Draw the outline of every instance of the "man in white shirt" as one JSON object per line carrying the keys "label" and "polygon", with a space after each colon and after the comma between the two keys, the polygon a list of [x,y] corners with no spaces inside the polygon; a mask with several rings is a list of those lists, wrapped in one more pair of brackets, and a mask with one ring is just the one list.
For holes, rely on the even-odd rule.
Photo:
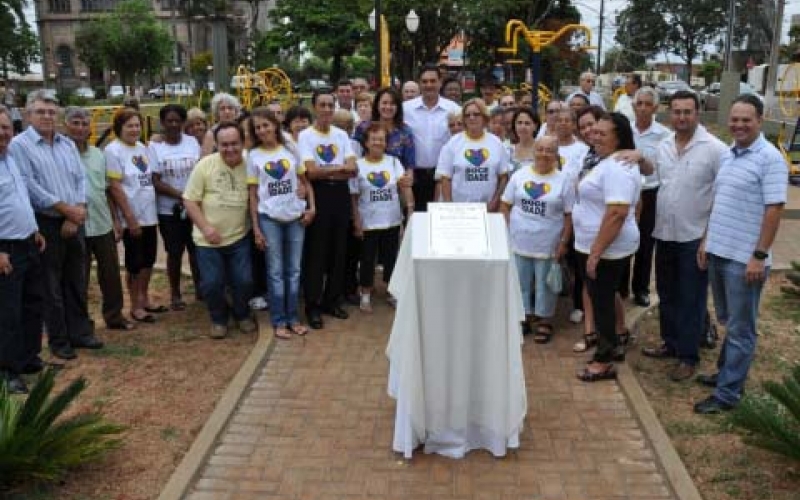
{"label": "man in white shirt", "polygon": [[[631,287],[634,302],[641,307],[646,307],[650,306],[649,292],[653,255],[655,241],[652,236],[656,214],[656,202],[660,179],[657,170],[651,174],[644,177],[641,195],[641,210],[638,223],[640,234],[640,244],[634,260]],[[668,129],[656,121],[654,117],[659,105],[659,97],[655,90],[650,87],[640,89],[634,94],[635,118],[633,125],[634,139],[636,146],[648,160],[655,164],[659,144],[671,133]]]}
{"label": "man in white shirt", "polygon": [[351,81],[346,79],[344,79],[339,81],[334,92],[336,97],[336,108],[337,110],[341,109],[349,111],[353,117],[355,124],[360,120],[356,110],[354,102],[353,89]]}
{"label": "man in white shirt", "polygon": [[581,88],[569,96],[565,101],[569,103],[572,97],[577,94],[581,94],[587,97],[590,105],[597,105],[606,110],[604,100],[598,93],[593,90],[596,82],[596,76],[591,72],[588,71],[581,74],[579,84]]}
{"label": "man in white shirt", "polygon": [[637,74],[633,73],[628,75],[624,86],[625,92],[618,97],[613,110],[624,115],[633,123],[636,119],[634,107],[635,94],[642,86],[641,76]]}
{"label": "man in white shirt", "polygon": [[657,154],[657,170],[660,180],[653,236],[656,240],[656,285],[659,296],[659,316],[662,345],[644,348],[643,355],[655,358],[676,358],[678,362],[670,374],[672,381],[680,381],[692,376],[699,359],[699,346],[705,327],[708,281],[707,271],[699,267],[696,256],[711,213],[715,181],[722,156],[727,150],[726,146],[699,124],[699,102],[695,93],[680,90],[670,98],[669,106],[670,120],[675,133],[661,142]]}
{"label": "man in white shirt", "polygon": [[421,71],[419,84],[423,95],[403,103],[403,112],[406,124],[411,128],[413,134],[416,157],[416,163],[414,167],[414,180],[413,189],[415,204],[415,211],[426,211],[428,203],[434,200],[435,186],[435,172],[440,152],[445,143],[450,139],[447,117],[449,113],[460,113],[460,107],[455,103],[439,95],[441,84],[441,75],[438,67],[434,65],[426,65]]}

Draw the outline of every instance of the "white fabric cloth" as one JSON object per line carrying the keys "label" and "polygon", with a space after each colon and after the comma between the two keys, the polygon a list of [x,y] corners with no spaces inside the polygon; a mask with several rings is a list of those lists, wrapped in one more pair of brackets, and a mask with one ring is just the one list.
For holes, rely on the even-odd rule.
{"label": "white fabric cloth", "polygon": [[576,179],[582,169],[584,157],[589,150],[588,145],[581,141],[576,139],[571,145],[559,146],[559,152],[561,164],[561,170],[574,179]]}
{"label": "white fabric cloth", "polygon": [[397,400],[393,449],[409,459],[416,445],[425,443],[424,453],[436,453],[459,459],[472,449],[486,449],[496,456],[504,456],[508,448],[519,448],[519,436],[527,410],[527,402],[521,350],[522,339],[520,325],[524,312],[516,268],[507,243],[505,224],[500,214],[488,214],[491,257],[452,259],[430,257],[429,252],[429,213],[415,213],[409,224],[388,290],[398,299],[398,307],[386,352],[390,362],[388,393]]}
{"label": "white fabric cloth", "polygon": [[651,175],[644,176],[642,190],[652,189],[660,186],[660,176],[658,166],[658,149],[662,141],[671,135],[671,131],[653,119],[649,127],[641,132],[634,122],[632,128],[636,147],[644,156],[648,160],[654,165],[654,171]]}
{"label": "white fabric cloth", "polygon": [[250,150],[246,160],[248,185],[258,185],[258,213],[265,214],[275,220],[286,222],[296,220],[302,216],[306,206],[306,201],[297,196],[299,181],[297,176],[305,173],[305,168],[294,153],[285,146],[281,145],[271,150],[261,147]]}
{"label": "white fabric cloth", "polygon": [[[108,145],[104,151],[106,161],[108,178],[119,181],[126,196],[131,210],[140,226],[151,226],[157,224],[156,194],[152,182],[152,172],[156,162],[149,149],[139,142],[134,146],[129,146],[117,139]],[[127,222],[119,209],[119,218],[123,226],[127,228]]]}
{"label": "white fabric cloth", "polygon": [[[153,173],[158,173],[161,177],[161,181],[180,192],[183,192],[191,172],[201,156],[201,150],[200,146],[195,138],[182,133],[181,141],[177,144],[170,144],[166,142],[151,142],[149,147],[155,163],[152,168]],[[164,215],[173,215],[173,206],[182,200],[157,193],[158,213]]]}
{"label": "white fabric cloth", "polygon": [[452,202],[489,202],[495,194],[498,182],[498,176],[508,173],[509,167],[508,152],[498,137],[486,131],[479,139],[471,139],[466,132],[462,132],[452,137],[441,150],[436,171],[437,177],[446,177],[452,180]]}
{"label": "white fabric cloth", "polygon": [[362,226],[363,230],[377,230],[390,228],[401,224],[403,215],[397,186],[397,182],[404,174],[404,168],[396,157],[385,154],[380,162],[374,163],[364,158],[357,160],[358,176],[349,181],[350,193],[359,195],[358,202],[358,211],[361,217]]}
{"label": "white fabric cloth", "polygon": [[635,118],[633,99],[632,97],[626,94],[621,94],[618,98],[616,102],[614,107],[614,111],[623,114],[632,123],[634,122]]}

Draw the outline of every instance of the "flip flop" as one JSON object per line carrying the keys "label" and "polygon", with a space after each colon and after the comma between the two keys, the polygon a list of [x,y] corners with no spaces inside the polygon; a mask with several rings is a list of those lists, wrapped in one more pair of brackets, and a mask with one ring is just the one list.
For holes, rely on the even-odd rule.
{"label": "flip flop", "polygon": [[291,330],[284,326],[274,327],[274,336],[279,339],[287,340],[292,338],[291,334]]}
{"label": "flip flop", "polygon": [[133,314],[131,314],[131,316],[134,320],[138,322],[149,323],[155,323],[156,321],[155,317],[153,315],[149,314],[145,314],[144,316],[138,317]]}
{"label": "flip flop", "polygon": [[296,335],[301,336],[305,336],[309,331],[308,327],[302,324],[297,324],[291,325],[287,328]]}
{"label": "flip flop", "polygon": [[578,379],[584,382],[595,382],[605,380],[612,380],[617,378],[617,372],[613,364],[609,364],[602,372],[593,372],[589,370],[588,366],[577,374]]}
{"label": "flip flop", "polygon": [[166,306],[160,305],[159,306],[153,307],[145,307],[144,310],[149,313],[157,313],[155,314],[165,313],[169,311],[169,310]]}
{"label": "flip flop", "polygon": [[552,325],[545,323],[540,323],[536,326],[536,330],[533,338],[535,343],[544,344],[549,343],[552,339],[553,334],[554,334]]}

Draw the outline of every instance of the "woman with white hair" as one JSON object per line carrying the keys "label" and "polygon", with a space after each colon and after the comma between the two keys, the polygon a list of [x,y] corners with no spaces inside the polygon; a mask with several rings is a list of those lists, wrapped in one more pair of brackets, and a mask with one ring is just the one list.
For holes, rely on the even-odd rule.
{"label": "woman with white hair", "polygon": [[241,111],[241,105],[238,99],[234,96],[228,93],[220,92],[215,95],[211,102],[211,111],[213,119],[216,124],[207,131],[203,140],[202,146],[201,157],[204,157],[216,151],[216,144],[214,138],[214,133],[219,123],[226,122],[235,122]]}

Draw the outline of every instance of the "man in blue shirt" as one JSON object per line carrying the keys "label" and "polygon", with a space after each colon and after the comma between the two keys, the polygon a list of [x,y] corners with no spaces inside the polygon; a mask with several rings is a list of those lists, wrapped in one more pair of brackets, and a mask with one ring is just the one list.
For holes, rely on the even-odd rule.
{"label": "man in blue shirt", "polygon": [[42,256],[45,300],[44,318],[51,354],[62,359],[76,358],[75,348],[98,349],[103,345],[95,336],[88,312],[85,292],[85,256],[84,225],[87,216],[85,172],[78,150],[70,139],[56,131],[57,106],[53,95],[43,90],[29,93],[26,112],[30,127],[12,140],[9,151],[24,178],[39,229],[48,242],[47,248]]}
{"label": "man in blue shirt", "polygon": [[726,329],[726,335],[717,364],[718,374],[698,376],[698,382],[715,388],[713,394],[693,407],[696,413],[706,414],[729,410],[737,405],[742,396],[745,383],[756,349],[759,300],[771,263],[770,249],[774,241],[787,195],[788,179],[788,168],[780,152],[762,136],[761,130],[763,119],[763,104],[757,96],[743,95],[734,100],[728,120],[729,129],[734,139],[734,146],[722,156],[720,169],[715,181],[713,206],[705,238],[698,251],[698,264],[702,267],[708,266],[716,313],[719,321]]}
{"label": "man in blue shirt", "polygon": [[42,362],[40,358],[42,325],[42,278],[39,254],[44,248],[44,239],[38,234],[36,222],[25,183],[8,151],[8,147],[13,135],[13,127],[10,110],[0,105],[0,305],[0,383],[6,383],[10,392],[16,394],[27,393],[27,387],[20,374],[37,372],[42,369]]}

